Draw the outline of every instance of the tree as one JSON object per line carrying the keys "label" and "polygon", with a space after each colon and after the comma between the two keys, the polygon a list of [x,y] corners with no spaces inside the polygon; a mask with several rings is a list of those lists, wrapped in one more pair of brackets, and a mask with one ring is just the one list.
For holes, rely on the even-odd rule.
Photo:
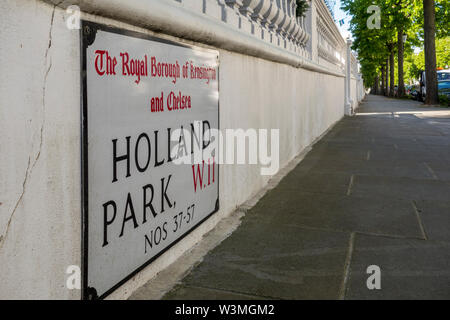
{"label": "tree", "polygon": [[389,82],[390,84],[389,91],[389,95],[390,97],[394,97],[395,93],[394,89],[395,83],[395,58],[394,45],[393,43],[389,43],[388,45],[389,51],[389,67],[390,75],[389,73],[390,78]]}
{"label": "tree", "polygon": [[[404,24],[407,19],[401,19],[397,17],[400,6],[407,7],[411,0],[341,0],[342,9],[351,15],[350,28],[354,39],[353,43],[353,47],[358,53],[360,59],[361,67],[365,81],[370,81],[371,87],[377,79],[377,76],[381,70],[382,87],[380,92],[389,95],[394,96],[395,64],[395,56],[398,35],[396,31],[397,25]],[[381,19],[380,28],[371,28],[368,23],[371,16],[370,11],[366,11],[373,5],[378,6],[381,10]]]}
{"label": "tree", "polygon": [[[373,86],[377,75],[381,75],[381,94],[387,87],[391,96],[396,82],[399,86],[398,95],[402,97],[404,90],[404,79],[407,78],[411,80],[417,77],[418,69],[421,64],[412,52],[414,48],[421,47],[425,44],[427,49],[425,54],[430,60],[437,49],[434,46],[434,38],[429,38],[435,34],[438,39],[450,36],[450,0],[341,0],[341,9],[345,11],[351,16],[350,27],[354,40],[353,49],[357,51],[360,59],[363,76],[366,82]],[[371,14],[366,10],[373,5],[378,6],[381,10],[381,28],[370,29],[367,23]],[[436,69],[436,60],[434,65],[424,61],[427,70],[431,71]],[[438,49],[434,56],[442,50],[444,57],[449,50],[444,45],[443,49]],[[433,82],[437,81],[436,75],[431,74],[426,77]],[[407,41],[403,43],[403,35],[407,35]],[[397,70],[395,70],[395,62],[397,62]],[[434,93],[432,97],[437,98]],[[406,65],[406,72],[403,71]],[[435,5],[435,9],[430,7]],[[435,18],[431,17],[435,13]]]}
{"label": "tree", "polygon": [[403,70],[404,64],[404,56],[403,35],[403,31],[401,28],[398,32],[398,38],[397,42],[398,46],[398,92],[398,97],[402,97],[405,95],[404,76]]}
{"label": "tree", "polygon": [[389,69],[390,71],[389,58],[387,58],[386,61],[386,83],[385,81],[386,85],[385,94],[387,96],[389,96],[389,92],[390,84],[389,86],[390,80],[389,74],[390,75]]}
{"label": "tree", "polygon": [[435,7],[434,0],[423,0],[424,20],[424,38],[425,60],[426,91],[425,105],[426,104],[430,105],[439,103],[438,97],[437,84],[436,59],[435,36],[436,31],[435,24]]}
{"label": "tree", "polygon": [[392,25],[396,27],[397,33],[397,73],[398,87],[397,96],[400,97],[404,96],[405,92],[404,81],[404,45],[403,36],[406,36],[406,32],[411,29],[412,25],[411,21],[417,14],[417,7],[412,0],[395,0],[391,5],[390,15],[392,16]]}
{"label": "tree", "polygon": [[[404,46],[403,35],[407,33],[412,27],[412,21],[418,17],[418,5],[415,0],[386,0],[383,9],[388,21],[388,25],[393,31],[395,28],[396,34],[394,35],[395,49],[397,52],[396,60],[397,60],[397,82],[395,82],[395,73],[393,77],[391,72],[391,82],[399,84],[397,93],[398,97],[402,97],[405,91],[404,86],[404,74],[403,70],[404,66]],[[391,50],[390,60],[391,68],[394,68],[395,59],[392,55],[393,53]],[[390,92],[391,96],[393,93],[393,87]]]}
{"label": "tree", "polygon": [[374,86],[373,85],[374,94],[378,94],[379,90],[379,77],[378,72],[375,77]]}

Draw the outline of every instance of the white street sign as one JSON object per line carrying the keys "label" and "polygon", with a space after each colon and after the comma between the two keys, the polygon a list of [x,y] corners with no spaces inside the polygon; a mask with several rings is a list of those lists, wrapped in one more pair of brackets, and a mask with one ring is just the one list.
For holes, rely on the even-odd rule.
{"label": "white street sign", "polygon": [[[83,194],[84,298],[104,297],[180,239],[218,209],[218,165],[215,156],[202,154],[202,159],[196,163],[176,164],[177,159],[189,154],[196,148],[203,151],[208,145],[207,129],[219,129],[218,52],[99,25],[83,21],[82,32],[83,140]],[[180,138],[170,142],[174,136]]]}

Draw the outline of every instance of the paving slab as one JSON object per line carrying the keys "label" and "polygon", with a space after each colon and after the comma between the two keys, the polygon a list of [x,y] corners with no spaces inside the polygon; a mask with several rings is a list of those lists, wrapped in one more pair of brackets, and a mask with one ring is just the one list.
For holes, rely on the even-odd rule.
{"label": "paving slab", "polygon": [[279,223],[290,225],[352,232],[355,231],[405,237],[423,238],[423,236],[417,216],[411,201],[405,200],[376,197],[365,197],[341,195],[294,192],[285,191],[280,195],[277,190],[273,190],[262,198],[256,206],[247,212],[246,219],[268,224]]}
{"label": "paving slab", "polygon": [[312,193],[335,194],[345,195],[347,191],[351,175],[344,173],[312,173],[305,170],[294,170],[283,179],[277,187],[277,193],[292,192],[307,192]]}
{"label": "paving slab", "polygon": [[[384,176],[355,175],[354,180],[354,184],[352,190],[352,195],[359,196],[384,197],[411,200],[428,200],[443,201],[450,200],[450,183],[446,181],[435,180],[430,173],[429,179],[418,179],[406,177]],[[427,167],[423,164],[424,168]]]}
{"label": "paving slab", "polygon": [[434,159],[429,159],[425,161],[424,160],[424,165],[428,167],[428,169],[434,176],[435,179],[442,181],[450,181],[450,158],[450,154],[448,155],[449,159],[449,160],[443,159],[440,156],[438,160]]}
{"label": "paving slab", "polygon": [[206,256],[203,262],[183,280],[186,285],[212,288],[249,295],[283,299],[335,299],[339,297],[349,240],[349,233],[317,231],[277,224],[272,225],[264,224],[259,225],[250,223],[241,226],[234,234]]}
{"label": "paving slab", "polygon": [[344,173],[379,176],[384,176],[407,177],[421,179],[431,179],[433,178],[426,166],[422,163],[408,162],[406,166],[405,161],[394,162],[388,161],[369,161],[361,159],[346,160],[338,159],[330,159],[325,157],[317,160],[309,159],[311,172],[324,173]]}
{"label": "paving slab", "polygon": [[416,201],[415,204],[419,213],[422,223],[424,231],[428,240],[435,240],[446,241],[450,242],[450,201]]}
{"label": "paving slab", "polygon": [[413,163],[420,163],[432,161],[439,162],[443,162],[440,156],[430,152],[427,150],[425,151],[423,147],[414,146],[409,149],[405,149],[400,145],[393,143],[390,147],[380,148],[369,148],[371,153],[370,157],[370,161],[376,162],[377,161],[394,163],[402,165]]}
{"label": "paving slab", "polygon": [[[438,242],[409,239],[397,239],[356,234],[354,244],[345,299],[450,299],[450,270],[449,266],[450,256],[450,242]],[[380,279],[381,289],[368,289],[367,280],[371,274],[367,274],[367,268],[372,265],[380,267]]]}
{"label": "paving slab", "polygon": [[[429,153],[430,154],[435,156],[439,159],[446,162],[446,163],[450,163],[450,148],[446,148],[439,146],[429,145],[431,146],[427,146],[427,150]],[[450,133],[449,135],[448,134],[450,140]]]}
{"label": "paving slab", "polygon": [[238,293],[235,293],[228,291],[221,290],[208,288],[204,288],[192,286],[179,285],[167,294],[164,298],[166,300],[268,300],[264,297],[254,296]]}
{"label": "paving slab", "polygon": [[348,161],[352,161],[354,159],[365,160],[367,155],[367,151],[371,149],[366,143],[361,146],[350,145],[340,146],[336,146],[330,143],[326,143],[319,146],[315,146],[308,154],[305,159],[313,158],[317,160],[324,157],[325,153],[329,159],[339,159]]}

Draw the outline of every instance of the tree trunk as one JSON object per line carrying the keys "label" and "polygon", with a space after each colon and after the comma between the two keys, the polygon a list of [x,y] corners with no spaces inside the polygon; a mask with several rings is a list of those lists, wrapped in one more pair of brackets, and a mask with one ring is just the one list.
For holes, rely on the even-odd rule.
{"label": "tree trunk", "polygon": [[434,104],[438,104],[437,79],[436,64],[435,34],[435,5],[433,0],[423,0],[424,18],[424,43],[425,59],[426,93],[425,103],[430,105]]}
{"label": "tree trunk", "polygon": [[403,66],[404,56],[404,50],[403,35],[403,31],[401,28],[398,32],[398,89],[397,93],[398,97],[402,97],[405,95],[404,78]]}
{"label": "tree trunk", "polygon": [[381,95],[385,95],[385,67],[384,64],[381,68]]}
{"label": "tree trunk", "polygon": [[386,76],[386,83],[385,81],[386,86],[385,91],[385,96],[388,96],[389,94],[389,56],[386,60],[386,73],[385,78]]}
{"label": "tree trunk", "polygon": [[374,87],[374,94],[377,95],[379,90],[378,88],[379,86],[379,77],[378,72],[375,78]]}
{"label": "tree trunk", "polygon": [[390,97],[394,97],[395,95],[394,86],[395,88],[395,60],[394,62],[395,56],[393,48],[392,50],[391,48],[389,60],[390,68],[389,66],[390,76],[390,88],[389,95]]}

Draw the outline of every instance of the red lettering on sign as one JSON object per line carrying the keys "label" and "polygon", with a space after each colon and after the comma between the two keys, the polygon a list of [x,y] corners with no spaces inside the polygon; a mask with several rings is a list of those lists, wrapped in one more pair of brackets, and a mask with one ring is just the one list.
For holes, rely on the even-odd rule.
{"label": "red lettering on sign", "polygon": [[[115,68],[117,64],[117,60],[116,57],[111,57],[108,52],[107,50],[96,50],[95,53],[96,54],[95,61],[94,65],[95,65],[96,72],[101,76],[102,76],[106,73],[108,75],[115,75]],[[105,57],[106,61],[106,65],[103,61]]]}

